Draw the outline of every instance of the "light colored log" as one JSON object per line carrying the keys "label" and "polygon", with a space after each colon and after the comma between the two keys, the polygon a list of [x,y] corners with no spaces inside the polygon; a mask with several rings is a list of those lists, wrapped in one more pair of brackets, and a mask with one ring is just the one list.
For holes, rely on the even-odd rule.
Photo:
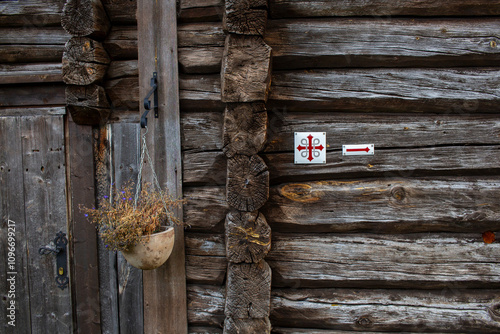
{"label": "light colored log", "polygon": [[225,318],[224,314],[225,294],[225,289],[224,287],[209,285],[187,285],[188,311],[188,319],[190,326],[212,326],[221,328]]}

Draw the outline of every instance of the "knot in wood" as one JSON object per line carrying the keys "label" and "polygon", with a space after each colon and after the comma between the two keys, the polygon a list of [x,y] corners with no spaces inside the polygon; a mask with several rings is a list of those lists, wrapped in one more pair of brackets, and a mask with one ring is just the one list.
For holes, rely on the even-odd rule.
{"label": "knot in wood", "polygon": [[391,191],[391,196],[400,202],[404,200],[406,197],[406,192],[404,188],[400,186],[396,186],[398,187],[394,187]]}
{"label": "knot in wood", "polygon": [[365,315],[360,317],[356,320],[356,324],[362,327],[371,327],[372,325],[372,321],[368,315]]}
{"label": "knot in wood", "polygon": [[500,304],[496,304],[488,308],[488,311],[491,317],[496,321],[500,322]]}

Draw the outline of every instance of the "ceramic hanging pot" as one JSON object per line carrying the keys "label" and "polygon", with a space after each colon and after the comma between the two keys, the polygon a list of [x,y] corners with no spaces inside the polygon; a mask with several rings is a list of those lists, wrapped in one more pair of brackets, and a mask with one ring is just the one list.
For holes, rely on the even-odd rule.
{"label": "ceramic hanging pot", "polygon": [[166,262],[172,251],[174,244],[175,236],[173,227],[168,227],[162,226],[160,232],[147,236],[143,236],[140,243],[132,247],[127,251],[121,251],[127,261],[134,267],[144,270],[156,269]]}

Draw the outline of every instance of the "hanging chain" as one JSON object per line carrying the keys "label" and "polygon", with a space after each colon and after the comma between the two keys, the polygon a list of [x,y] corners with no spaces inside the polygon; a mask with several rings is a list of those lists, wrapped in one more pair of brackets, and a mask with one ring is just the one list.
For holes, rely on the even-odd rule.
{"label": "hanging chain", "polygon": [[150,165],[155,185],[158,189],[165,211],[169,224],[172,225],[172,222],[168,214],[168,208],[166,202],[164,198],[164,193],[161,188],[157,175],[155,172],[154,166],[148,150],[146,140],[146,136],[148,132],[148,127],[146,126],[146,130],[142,137],[142,148],[138,173],[138,175],[134,200],[134,209],[136,209],[141,186],[142,172],[144,164],[144,160],[145,156],[146,156]]}

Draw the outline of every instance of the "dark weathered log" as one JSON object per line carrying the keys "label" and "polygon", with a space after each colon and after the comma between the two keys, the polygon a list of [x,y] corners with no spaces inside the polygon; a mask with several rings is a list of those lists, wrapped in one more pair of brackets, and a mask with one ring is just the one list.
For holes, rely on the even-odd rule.
{"label": "dark weathered log", "polygon": [[368,331],[381,332],[455,332],[496,333],[500,330],[500,323],[495,313],[500,302],[499,295],[499,290],[459,290],[451,286],[447,289],[441,290],[380,290],[358,289],[354,290],[346,289],[313,289],[273,290],[271,319],[274,326],[279,326],[360,331],[364,333]]}
{"label": "dark weathered log", "polygon": [[185,73],[220,73],[221,61],[223,53],[223,47],[206,47],[194,48],[188,47],[190,48],[183,48],[179,49],[179,63],[181,70]]}
{"label": "dark weathered log", "polygon": [[179,80],[180,78],[179,84],[180,106],[183,111],[192,110],[201,110],[206,109],[222,111],[224,110],[225,104],[221,102],[220,79],[220,75],[180,75]]}
{"label": "dark weathered log", "polygon": [[226,296],[225,315],[234,319],[241,319],[264,318],[269,317],[270,307],[271,277],[271,270],[268,264],[262,259],[259,263],[251,264],[239,264],[229,263],[228,268],[228,275],[226,287]]}
{"label": "dark weathered log", "polygon": [[228,35],[226,39],[222,65],[221,78],[222,102],[243,102],[266,101],[267,99],[271,82],[271,48],[265,43],[261,37],[255,36],[250,36]]}
{"label": "dark weathered log", "polygon": [[19,27],[24,27],[31,26],[35,27],[50,26],[56,26],[61,24],[61,14],[64,2],[60,0],[30,0],[29,2],[25,1],[4,1],[0,2],[0,26]]}
{"label": "dark weathered log", "polygon": [[213,185],[221,185],[227,183],[226,177],[227,175],[227,161],[226,157],[222,151],[193,153],[188,151],[189,152],[183,152],[183,183],[186,185],[196,185],[200,186]]}
{"label": "dark weathered log", "polygon": [[[225,274],[227,266],[226,253],[224,242],[224,236],[221,234],[213,234],[188,232],[185,234],[186,260],[187,278],[195,283],[221,285],[225,278]],[[216,268],[224,268],[221,273],[225,273],[210,277],[205,275],[217,272]]]}
{"label": "dark weathered log", "polygon": [[467,231],[482,232],[499,228],[500,209],[499,182],[497,178],[472,178],[467,179],[447,178],[425,179],[393,178],[388,177],[384,179],[372,181],[325,181],[285,184],[272,188],[269,202],[263,207],[262,211],[274,229],[284,231],[334,231],[338,232],[367,230],[377,232],[411,231],[415,232],[436,231]]}
{"label": "dark weathered log", "polygon": [[109,18],[113,24],[135,24],[137,21],[136,17],[137,5],[137,0],[101,0]]}
{"label": "dark weathered log", "polygon": [[188,329],[188,334],[223,334],[223,330],[221,328],[215,327],[207,327],[189,326]]}
{"label": "dark weathered log", "polygon": [[0,64],[0,80],[1,84],[10,84],[33,83],[62,82],[62,76],[61,71],[62,67],[60,63],[49,63],[47,64],[22,64],[18,65]]}
{"label": "dark weathered log", "polygon": [[225,294],[225,289],[224,287],[209,285],[187,285],[187,291],[188,321],[191,326],[215,326],[221,328],[225,318],[224,314]]}
{"label": "dark weathered log", "polygon": [[234,319],[230,317],[227,317],[224,323],[224,334],[253,334],[257,333],[262,334],[267,334],[271,332],[271,324],[268,318],[254,319]]}
{"label": "dark weathered log", "polygon": [[104,47],[108,53],[111,59],[115,60],[132,59],[138,59],[137,26],[113,26],[108,36],[103,42]]}
{"label": "dark weathered log", "polygon": [[122,78],[127,77],[138,77],[138,60],[125,60],[123,61],[112,61],[106,73],[106,79],[109,80]]}
{"label": "dark weathered log", "polygon": [[111,25],[104,8],[100,0],[66,0],[61,18],[61,25],[68,33],[74,36],[86,36],[100,40],[105,38]]}
{"label": "dark weathered log", "polygon": [[222,19],[224,8],[224,0],[181,0],[180,2],[179,17],[181,21],[186,22],[214,21],[221,21]]}
{"label": "dark weathered log", "polygon": [[80,125],[96,125],[105,123],[110,115],[111,111],[106,95],[106,93],[103,87],[96,85],[91,85],[87,86],[67,86],[66,91],[66,102],[67,108],[71,115],[74,122]]}
{"label": "dark weathered log", "polygon": [[223,113],[215,112],[190,112],[188,113],[182,113],[181,116],[182,136],[183,134],[182,147],[183,151],[189,150],[196,152],[213,150],[222,150],[222,126],[224,117]]}
{"label": "dark weathered log", "polygon": [[482,240],[481,233],[452,235],[448,234],[371,235],[361,234],[286,234],[274,235],[272,250],[266,259],[273,271],[273,285],[297,288],[314,287],[375,287],[379,286],[404,288],[409,286],[432,288],[444,288],[448,286],[471,288],[500,288],[500,270],[496,265],[497,260],[495,255],[500,249],[499,243],[487,244]]}
{"label": "dark weathered log", "polygon": [[263,36],[266,27],[267,19],[267,0],[225,0],[225,9],[223,17],[223,28],[227,33],[251,35],[259,35]]}
{"label": "dark weathered log", "polygon": [[226,106],[224,121],[223,143],[224,147],[223,150],[227,157],[230,158],[237,154],[250,156],[256,154],[263,149],[267,136],[267,122],[268,118],[264,103],[228,103]]}
{"label": "dark weathered log", "polygon": [[65,84],[54,83],[52,84],[20,85],[10,85],[2,86],[0,90],[0,107],[3,108],[7,107],[28,106],[32,107],[37,106],[63,106],[65,103]]}
{"label": "dark weathered log", "polygon": [[247,156],[237,155],[232,158],[228,159],[227,168],[227,201],[229,205],[238,210],[243,211],[251,211],[258,210],[267,200],[269,196],[269,174],[268,169],[262,158],[256,155],[249,157]]}
{"label": "dark weathered log", "polygon": [[212,47],[224,47],[225,39],[225,35],[220,22],[208,22],[202,23],[179,24],[177,33],[179,46],[179,51],[183,48]]}
{"label": "dark weathered log", "polygon": [[129,77],[125,77],[117,79],[105,81],[105,85],[106,91],[109,97],[115,113],[120,113],[128,111],[133,111],[135,112],[139,110],[139,100],[138,98],[139,94],[138,77],[134,76]]}
{"label": "dark weathered log", "polygon": [[411,108],[415,111],[445,112],[452,113],[467,105],[469,113],[479,111],[496,113],[500,94],[497,88],[500,81],[500,72],[495,69],[370,69],[362,70],[329,70],[278,72],[273,72],[273,81],[268,108],[274,107],[281,108],[285,106],[290,110],[318,110],[381,111],[399,111]]}
{"label": "dark weathered log", "polygon": [[346,1],[342,2],[325,0],[316,0],[312,1],[306,0],[271,0],[269,5],[271,17],[275,18],[288,17],[303,17],[368,16],[372,17],[381,16],[477,16],[500,15],[500,5],[487,0],[456,0],[452,2],[433,1],[427,0],[409,2],[398,0],[376,0],[372,1],[358,0]]}
{"label": "dark weathered log", "polygon": [[73,37],[66,44],[62,60],[63,68],[63,79],[66,84],[73,85],[88,85],[99,82],[104,78],[107,69],[110,62],[110,60],[102,44],[87,37]]}
{"label": "dark weathered log", "polygon": [[224,223],[227,212],[229,208],[225,199],[225,187],[210,187],[188,188],[184,187],[184,195],[188,202],[184,206],[184,215],[186,223],[188,223],[190,228],[194,230],[198,230],[218,232],[222,233],[224,229]]}
{"label": "dark weathered log", "polygon": [[230,211],[226,217],[225,231],[226,249],[226,255],[229,262],[238,263],[244,262],[249,263],[257,263],[265,257],[271,248],[271,230],[263,214],[256,211],[252,212]]}
{"label": "dark weathered log", "polygon": [[500,58],[499,38],[496,20],[490,19],[379,19],[361,19],[280,20],[270,21],[266,31],[265,41],[273,50],[273,69],[355,67],[414,67],[418,66],[435,67],[480,66],[496,66]]}
{"label": "dark weathered log", "polygon": [[65,115],[66,111],[65,106],[53,107],[33,107],[27,106],[29,107],[22,107],[6,108],[0,107],[0,117],[11,116],[38,116],[47,115],[45,116],[54,115],[52,116],[61,115]]}

